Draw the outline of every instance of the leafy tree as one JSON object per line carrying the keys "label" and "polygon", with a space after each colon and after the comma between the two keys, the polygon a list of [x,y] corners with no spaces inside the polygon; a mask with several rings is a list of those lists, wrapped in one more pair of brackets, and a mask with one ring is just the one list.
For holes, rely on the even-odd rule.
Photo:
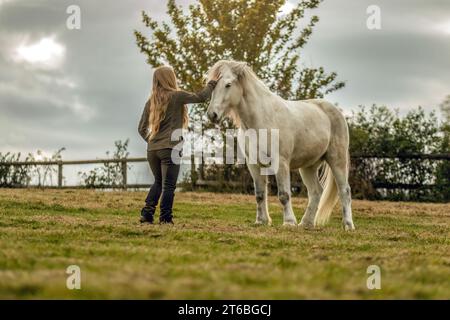
{"label": "leafy tree", "polygon": [[[384,106],[373,106],[369,108],[362,107],[348,119],[350,132],[350,151],[353,155],[358,154],[380,156],[394,156],[404,154],[421,154],[449,152],[449,149],[441,149],[444,139],[441,128],[434,112],[428,114],[420,107],[409,112],[403,117]],[[395,200],[444,200],[443,190],[448,182],[448,174],[446,182],[440,178],[439,169],[445,162],[441,163],[431,160],[409,159],[356,159],[352,162],[351,183],[355,196],[374,199],[385,198]],[[420,186],[437,183],[438,187],[433,190],[420,188],[406,192],[402,190],[387,190],[381,193],[373,188],[374,183],[381,183],[391,184],[400,183]]]}
{"label": "leafy tree", "polygon": [[362,106],[353,115],[349,120],[350,124],[351,138],[351,151],[365,154],[390,155],[418,153],[429,153],[437,150],[441,140],[438,134],[440,130],[434,111],[427,115],[424,110],[420,107],[407,113],[405,117],[400,117],[398,112],[394,112],[385,106],[380,106],[374,105],[368,109]]}
{"label": "leafy tree", "polygon": [[450,95],[448,95],[445,100],[441,105],[441,110],[444,117],[444,125],[446,126],[450,126]]}
{"label": "leafy tree", "polygon": [[[450,153],[450,95],[448,95],[445,100],[441,105],[441,110],[443,118],[442,131],[443,135],[441,144],[440,145],[440,152],[445,153]],[[441,163],[438,167],[437,172],[437,181],[439,185],[442,185],[441,191],[442,195],[442,199],[445,201],[450,201],[450,161],[446,161]]]}
{"label": "leafy tree", "polygon": [[[253,69],[272,89],[285,98],[292,99],[304,99],[322,97],[327,93],[340,89],[344,86],[343,82],[336,81],[337,73],[326,73],[322,67],[299,69],[300,52],[310,38],[314,27],[320,19],[316,15],[311,16],[302,29],[298,27],[300,20],[305,19],[306,10],[317,8],[321,0],[300,0],[290,13],[281,15],[280,10],[287,0],[260,1],[250,0],[201,0],[189,6],[189,11],[186,15],[174,0],[168,0],[167,7],[171,23],[163,22],[159,23],[142,11],[142,22],[150,29],[152,35],[148,38],[139,31],[135,31],[136,42],[142,53],[146,55],[148,63],[154,67],[167,63],[173,66],[184,88],[188,90],[197,90],[203,86],[203,77],[211,66],[220,59],[232,59],[247,62]],[[191,109],[191,116],[202,117],[206,108],[203,104]]]}

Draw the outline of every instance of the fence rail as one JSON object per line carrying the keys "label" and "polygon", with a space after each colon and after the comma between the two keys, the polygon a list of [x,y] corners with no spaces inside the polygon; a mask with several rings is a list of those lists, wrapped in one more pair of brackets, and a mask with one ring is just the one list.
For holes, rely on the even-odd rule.
{"label": "fence rail", "polygon": [[365,159],[369,158],[378,159],[396,159],[415,160],[413,159],[422,160],[450,160],[450,153],[442,153],[440,154],[405,154],[389,155],[385,155],[363,154],[352,154],[351,157],[353,159]]}
{"label": "fence rail", "polygon": [[[148,162],[146,158],[123,158],[121,159],[106,159],[84,160],[54,161],[27,161],[5,162],[1,162],[0,166],[58,166],[58,181],[57,186],[43,186],[46,188],[87,188],[81,185],[71,186],[63,186],[63,167],[69,165],[77,165],[100,164],[117,163],[121,163],[122,184],[120,187],[124,189],[131,188],[146,188],[150,186],[149,184],[128,184],[127,179],[128,163]],[[450,153],[443,153],[441,154],[408,154],[386,155],[356,154],[351,155],[351,159],[394,159],[409,160],[413,159],[424,160],[439,160],[450,161]],[[392,183],[372,182],[372,184],[375,188],[394,189],[408,189],[429,188],[436,187],[433,185],[417,185],[397,183]],[[197,186],[213,186],[219,183],[215,181],[197,180]],[[115,186],[88,186],[94,188],[111,188]],[[232,186],[241,183],[236,181],[231,181],[226,183],[228,183]]]}
{"label": "fence rail", "polygon": [[[85,188],[85,186],[63,186],[63,166],[68,165],[78,165],[99,164],[116,163],[120,163],[121,165],[122,183],[121,187],[125,189],[130,188],[141,188],[148,187],[148,184],[127,184],[127,169],[128,163],[145,162],[148,160],[145,158],[123,158],[121,159],[104,159],[86,160],[54,161],[28,161],[6,162],[0,163],[0,166],[52,166],[50,165],[58,166],[58,182],[57,186],[45,186],[45,188]],[[109,188],[104,186],[89,186],[92,188]]]}

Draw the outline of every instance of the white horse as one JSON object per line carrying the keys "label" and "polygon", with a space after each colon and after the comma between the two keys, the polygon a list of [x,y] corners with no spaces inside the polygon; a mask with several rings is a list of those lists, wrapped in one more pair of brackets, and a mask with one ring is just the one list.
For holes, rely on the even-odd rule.
{"label": "white horse", "polygon": [[[323,100],[287,101],[273,93],[269,89],[244,62],[226,61],[219,61],[208,71],[208,77],[218,73],[222,75],[212,95],[207,114],[210,120],[217,123],[225,116],[231,115],[239,129],[238,135],[245,135],[246,130],[255,129],[257,133],[261,129],[278,129],[279,137],[279,166],[276,175],[279,199],[283,207],[284,225],[298,225],[291,204],[291,192],[290,169],[299,169],[303,181],[307,188],[309,201],[300,225],[306,229],[325,224],[328,220],[339,196],[343,209],[343,226],[345,230],[354,230],[351,207],[351,190],[348,182],[349,164],[349,135],[346,121],[342,113],[332,104]],[[246,164],[253,178],[257,205],[256,224],[271,224],[267,206],[267,176],[261,174],[261,164]],[[320,165],[325,166],[322,178],[318,175]],[[243,152],[248,157],[246,146],[239,145]]]}

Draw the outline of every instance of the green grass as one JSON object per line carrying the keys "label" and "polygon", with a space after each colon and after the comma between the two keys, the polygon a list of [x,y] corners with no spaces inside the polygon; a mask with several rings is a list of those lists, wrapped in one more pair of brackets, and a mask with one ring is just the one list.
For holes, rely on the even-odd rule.
{"label": "green grass", "polygon": [[[352,203],[357,231],[348,233],[342,231],[337,206],[330,224],[320,230],[311,231],[282,227],[281,209],[275,197],[270,199],[270,210],[274,223],[272,227],[254,225],[255,205],[253,197],[236,195],[177,193],[175,208],[176,226],[140,226],[137,221],[144,193],[136,192],[105,192],[65,190],[4,190],[0,191],[0,298],[62,298],[66,299],[93,298],[195,299],[200,298],[270,299],[337,298],[380,299],[416,299],[450,299],[450,246],[449,231],[450,205],[356,201]],[[81,290],[67,290],[65,268],[74,264],[80,266],[82,275]],[[373,264],[381,266],[381,290],[367,290],[367,267]],[[294,199],[294,209],[299,220],[305,208],[306,199]]]}

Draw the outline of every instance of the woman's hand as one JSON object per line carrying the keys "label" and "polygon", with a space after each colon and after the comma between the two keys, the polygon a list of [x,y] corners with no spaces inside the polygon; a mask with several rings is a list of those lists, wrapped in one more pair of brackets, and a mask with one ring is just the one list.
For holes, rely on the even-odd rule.
{"label": "woman's hand", "polygon": [[216,86],[218,81],[221,79],[222,75],[219,73],[214,74],[213,76],[208,83],[208,85],[210,85],[214,90]]}

